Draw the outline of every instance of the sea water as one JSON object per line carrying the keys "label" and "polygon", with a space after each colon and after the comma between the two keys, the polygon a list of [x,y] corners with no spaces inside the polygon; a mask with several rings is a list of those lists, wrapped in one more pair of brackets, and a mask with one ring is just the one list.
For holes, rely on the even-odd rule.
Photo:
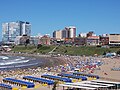
{"label": "sea water", "polygon": [[41,61],[35,58],[28,57],[18,56],[0,56],[0,70],[3,69],[7,69],[20,68],[34,66],[40,65],[41,63]]}

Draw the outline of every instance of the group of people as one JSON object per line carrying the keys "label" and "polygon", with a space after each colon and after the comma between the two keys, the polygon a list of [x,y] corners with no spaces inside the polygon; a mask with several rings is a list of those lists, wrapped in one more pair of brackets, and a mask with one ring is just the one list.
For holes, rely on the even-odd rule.
{"label": "group of people", "polygon": [[94,71],[95,70],[99,68],[99,66],[103,64],[102,58],[89,57],[73,56],[63,56],[59,57],[56,58],[62,58],[60,59],[65,61],[65,64],[56,66],[48,67],[46,66],[45,68],[41,67],[33,68],[18,68],[10,70],[4,70],[6,71],[1,70],[0,72],[0,76],[3,78],[8,77],[21,78],[21,76],[30,75],[32,75],[37,76],[35,75],[41,76],[41,74],[54,74],[54,75],[58,73],[65,72],[75,71],[75,69],[77,69],[82,72],[89,73],[93,73]]}

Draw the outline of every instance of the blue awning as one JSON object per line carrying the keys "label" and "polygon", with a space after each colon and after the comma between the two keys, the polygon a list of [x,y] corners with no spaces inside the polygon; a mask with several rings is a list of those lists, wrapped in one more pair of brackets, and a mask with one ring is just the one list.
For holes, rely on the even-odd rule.
{"label": "blue awning", "polygon": [[84,76],[77,76],[72,74],[68,74],[63,73],[59,74],[58,75],[58,76],[69,77],[70,78],[81,79],[83,82],[83,80],[87,80],[88,79]]}
{"label": "blue awning", "polygon": [[0,83],[0,87],[7,88],[7,89],[12,90],[12,86],[6,84]]}
{"label": "blue awning", "polygon": [[34,77],[30,76],[24,76],[23,79],[28,79],[39,82],[44,83],[48,83],[46,84],[50,85],[54,84],[54,81],[41,78]]}
{"label": "blue awning", "polygon": [[87,74],[80,72],[75,72],[72,74],[79,75],[83,75],[89,77],[94,77],[98,79],[99,79],[99,76],[97,75],[91,74]]}
{"label": "blue awning", "polygon": [[17,83],[18,84],[27,86],[27,88],[33,88],[35,86],[34,83],[24,81],[15,79],[9,78],[4,78],[3,81],[5,81],[13,83]]}
{"label": "blue awning", "polygon": [[40,77],[51,79],[53,79],[65,82],[72,82],[72,80],[68,78],[64,78],[59,76],[55,76],[46,74],[44,75],[43,75]]}

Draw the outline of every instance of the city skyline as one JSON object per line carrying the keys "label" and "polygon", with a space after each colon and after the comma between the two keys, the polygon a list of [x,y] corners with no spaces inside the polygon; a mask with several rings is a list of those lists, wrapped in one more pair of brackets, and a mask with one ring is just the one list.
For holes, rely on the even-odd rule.
{"label": "city skyline", "polygon": [[[0,5],[0,11],[3,13],[0,13],[0,36],[2,33],[2,23],[15,21],[19,20],[22,21],[26,21],[30,22],[32,26],[31,33],[33,35],[37,35],[38,33],[45,34],[49,34],[52,36],[53,31],[61,29],[67,26],[73,26],[77,27],[77,35],[81,32],[86,32],[93,31],[97,34],[112,33],[120,33],[120,24],[119,26],[120,20],[120,4],[119,6],[120,1],[118,0],[99,0],[101,1],[95,0],[62,0],[58,1],[54,0],[48,1],[50,0],[42,0],[34,1],[22,0],[18,1],[14,0],[10,1],[6,0],[1,0]],[[0,37],[0,41],[1,39],[3,37]]]}
{"label": "city skyline", "polygon": [[17,21],[16,22],[12,22],[2,23],[2,41],[5,42],[14,42],[17,36],[23,36],[24,35],[31,36],[31,24],[29,22]]}

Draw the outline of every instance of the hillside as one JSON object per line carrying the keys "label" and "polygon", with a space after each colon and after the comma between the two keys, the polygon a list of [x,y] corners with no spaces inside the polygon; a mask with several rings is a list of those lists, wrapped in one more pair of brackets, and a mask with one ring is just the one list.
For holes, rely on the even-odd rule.
{"label": "hillside", "polygon": [[103,53],[112,52],[118,52],[116,51],[120,50],[120,48],[106,48],[91,46],[81,46],[77,47],[73,46],[62,46],[64,45],[60,46],[40,46],[38,47],[34,46],[30,46],[30,45],[26,47],[24,46],[16,46],[13,48],[12,49],[13,52],[19,52],[30,53],[34,53],[47,54],[52,51],[52,53],[56,53],[59,54],[57,53],[61,54],[74,55],[87,55],[87,56],[96,54],[99,55],[103,55]]}

